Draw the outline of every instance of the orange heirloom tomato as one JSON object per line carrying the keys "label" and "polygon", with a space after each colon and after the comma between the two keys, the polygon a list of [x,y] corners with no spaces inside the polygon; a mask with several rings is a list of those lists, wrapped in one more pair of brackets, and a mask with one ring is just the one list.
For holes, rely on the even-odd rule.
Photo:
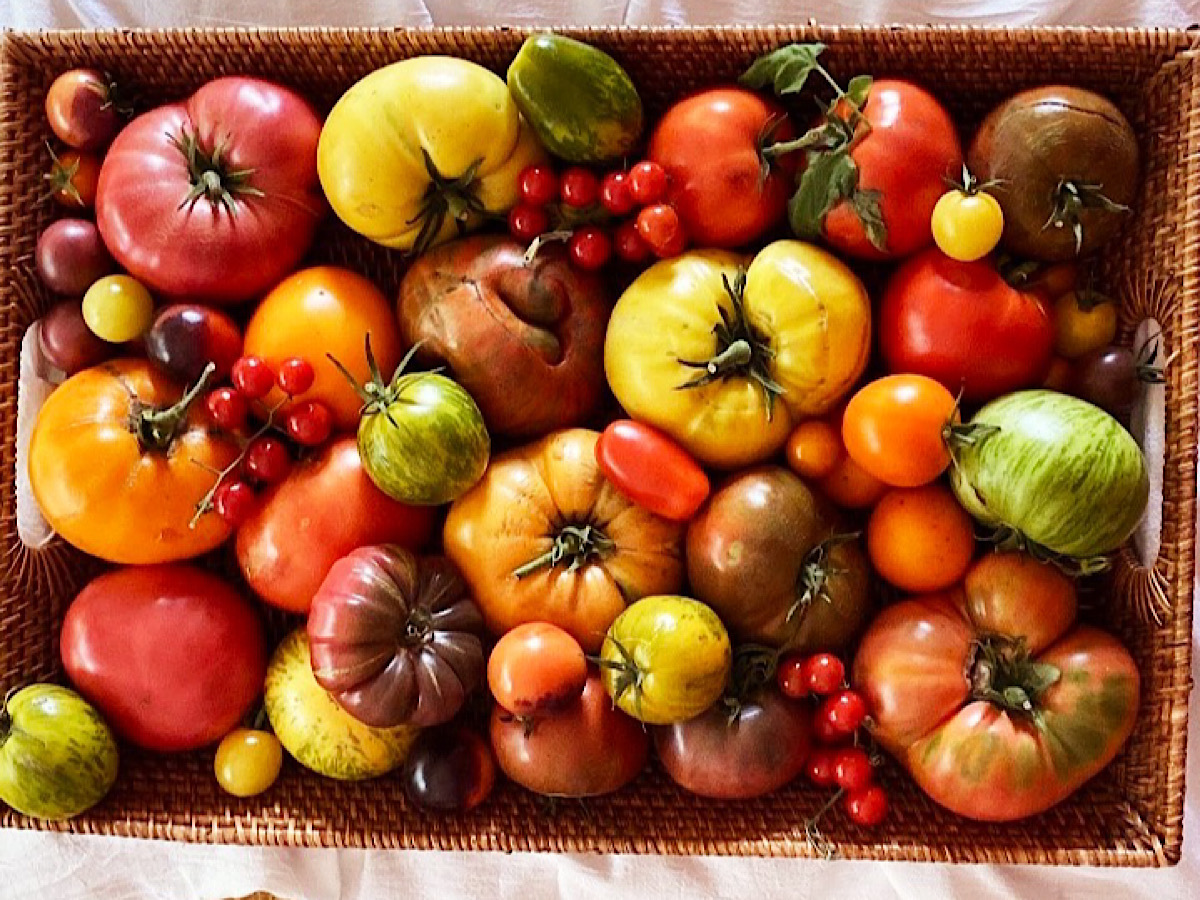
{"label": "orange heirloom tomato", "polygon": [[29,477],[41,511],[54,530],[73,546],[111,563],[146,564],[180,560],[211,551],[228,537],[231,531],[220,516],[208,511],[189,527],[198,505],[215,481],[211,469],[224,469],[239,455],[237,446],[214,429],[192,402],[200,391],[184,391],[145,360],[124,359],[107,363],[72,376],[49,397],[39,414],[29,446]]}
{"label": "orange heirloom tomato", "polygon": [[571,634],[588,653],[598,652],[610,623],[632,602],[646,595],[675,593],[683,586],[683,524],[673,523],[633,504],[604,479],[595,457],[599,433],[582,428],[555,432],[537,442],[494,457],[481,481],[452,505],[444,529],[444,551],[464,575],[491,631],[500,635],[525,622],[550,622]]}
{"label": "orange heirloom tomato", "polygon": [[975,562],[961,587],[908,599],[885,608],[867,629],[853,664],[852,683],[866,698],[872,713],[872,736],[907,768],[919,786],[935,801],[962,816],[985,821],[1010,821],[1039,813],[1062,801],[1112,761],[1132,731],[1138,709],[1139,677],[1135,661],[1115,638],[1091,626],[1075,625],[1076,597],[1073,582],[1051,565],[1020,553],[992,553]]}
{"label": "orange heirloom tomato", "polygon": [[915,487],[933,481],[948,467],[951,461],[946,428],[958,419],[955,399],[942,384],[923,375],[903,374],[887,376],[868,383],[851,398],[842,420],[842,434],[846,449],[852,459],[867,472],[886,484],[898,487]]}

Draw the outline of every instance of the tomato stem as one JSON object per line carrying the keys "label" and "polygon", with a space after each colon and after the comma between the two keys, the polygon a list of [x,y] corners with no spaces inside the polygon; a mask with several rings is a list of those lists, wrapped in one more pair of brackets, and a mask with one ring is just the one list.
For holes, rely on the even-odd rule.
{"label": "tomato stem", "polygon": [[197,380],[176,403],[166,408],[141,408],[135,397],[135,407],[133,429],[143,450],[165,451],[169,448],[186,420],[190,407],[205,389],[215,373],[215,364],[209,361]]}
{"label": "tomato stem", "polygon": [[1032,660],[1024,638],[1009,638],[998,635],[990,635],[975,642],[968,660],[967,679],[973,698],[987,701],[1011,713],[1036,719],[1038,714],[1037,703],[1046,691],[1060,679],[1062,673],[1056,666]]}
{"label": "tomato stem", "polygon": [[1103,193],[1103,185],[1098,183],[1090,183],[1064,179],[1059,181],[1053,195],[1054,206],[1051,213],[1041,229],[1071,227],[1074,237],[1076,254],[1081,253],[1083,238],[1082,212],[1087,209],[1100,209],[1110,213],[1126,213],[1130,211],[1129,206],[1113,201]]}
{"label": "tomato stem", "polygon": [[553,568],[565,562],[568,572],[573,572],[594,559],[606,556],[616,549],[616,542],[595,526],[589,524],[584,526],[566,525],[555,535],[550,549],[514,570],[512,574],[519,579],[544,568]]}
{"label": "tomato stem", "polygon": [[264,197],[264,192],[250,184],[256,170],[250,168],[231,169],[224,158],[226,146],[218,141],[210,153],[201,146],[197,133],[184,130],[178,136],[170,135],[170,142],[184,156],[189,172],[190,187],[177,208],[192,207],[202,198],[206,199],[214,210],[224,208],[231,216],[237,213],[237,199],[239,195],[258,197]]}
{"label": "tomato stem", "polygon": [[422,147],[423,161],[429,181],[419,211],[405,224],[412,225],[420,223],[418,234],[408,254],[413,257],[421,254],[435,244],[448,215],[454,223],[460,235],[464,234],[472,218],[485,215],[487,209],[476,194],[477,188],[475,180],[484,158],[478,158],[459,176],[449,179],[439,171],[428,151]]}

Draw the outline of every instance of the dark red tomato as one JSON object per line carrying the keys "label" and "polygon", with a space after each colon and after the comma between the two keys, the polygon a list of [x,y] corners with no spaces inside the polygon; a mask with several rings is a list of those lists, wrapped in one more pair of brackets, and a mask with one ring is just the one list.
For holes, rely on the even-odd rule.
{"label": "dark red tomato", "polygon": [[69,607],[61,631],[61,651],[65,671],[81,694],[94,704],[118,733],[138,746],[157,751],[184,751],[214,743],[235,727],[262,692],[267,662],[266,635],[254,608],[235,589],[214,574],[188,565],[128,566],[103,574],[88,584]]}
{"label": "dark red tomato", "polygon": [[35,254],[36,269],[43,283],[53,292],[80,298],[95,281],[115,270],[115,264],[104,245],[97,228],[92,222],[83,219],[65,218],[56,221],[46,228],[38,238]]}
{"label": "dark red tomato", "polygon": [[740,247],[760,237],[782,219],[795,182],[796,154],[784,156],[770,164],[768,177],[762,178],[763,160],[760,151],[764,141],[786,141],[795,134],[781,106],[755,93],[734,86],[703,91],[679,101],[664,114],[651,136],[647,158],[660,164],[667,172],[668,187],[665,201],[677,210],[687,236],[694,245],[710,247]]}
{"label": "dark red tomato", "polygon": [[233,365],[242,353],[243,337],[240,329],[228,315],[209,307],[187,304],[167,306],[158,312],[144,339],[147,356],[163,371],[188,384],[194,383],[210,361],[216,365],[213,382],[219,381],[229,375]]}
{"label": "dark red tomato", "polygon": [[94,151],[100,149],[116,135],[122,121],[117,106],[112,80],[98,69],[71,69],[56,77],[48,91],[45,103],[47,120],[56,136],[66,144],[79,150]]}
{"label": "dark red tomato", "polygon": [[438,812],[467,811],[479,806],[490,794],[496,781],[496,766],[489,744],[480,735],[463,725],[451,724],[422,731],[410,750],[401,776],[408,801],[423,809]]}
{"label": "dark red tomato", "polygon": [[952,120],[946,109],[927,91],[907,81],[883,79],[873,82],[863,111],[870,129],[856,141],[850,155],[858,170],[858,192],[879,191],[879,208],[886,233],[883,251],[872,243],[862,220],[849,200],[842,200],[825,215],[822,231],[825,238],[836,250],[868,260],[904,257],[932,243],[931,217],[934,206],[947,189],[945,178],[960,174],[964,155]]}
{"label": "dark red tomato", "polygon": [[87,325],[82,314],[81,302],[76,299],[62,301],[51,308],[41,320],[38,335],[41,353],[47,362],[67,375],[71,375],[111,358],[118,347],[96,336]]}
{"label": "dark red tomato", "polygon": [[682,522],[691,518],[709,495],[710,483],[702,468],[685,450],[660,431],[642,423],[626,419],[611,423],[603,432],[596,445],[596,459],[604,476],[619,491],[635,503],[669,520]]}
{"label": "dark red tomato", "polygon": [[669,776],[688,791],[707,797],[726,799],[743,799],[761,796],[779,789],[802,773],[811,747],[810,714],[806,706],[787,699],[772,684],[751,700],[744,701],[737,715],[731,720],[729,712],[720,702],[698,716],[687,721],[653,728],[656,750]]}
{"label": "dark red tomato", "polygon": [[236,546],[239,566],[250,587],[266,602],[292,612],[306,613],[317,591],[333,564],[356,548],[372,544],[398,544],[413,550],[423,547],[430,538],[434,517],[433,508],[408,506],[393,500],[376,488],[363,469],[354,436],[345,436],[327,445],[320,454],[296,465],[285,481],[265,491],[257,511],[238,532]]}
{"label": "dark red tomato", "polygon": [[264,293],[295,267],[310,245],[325,206],[317,177],[316,152],[322,122],[307,101],[288,88],[252,78],[230,77],[210,81],[184,102],[166,105],[139,116],[118,134],[103,161],[96,202],[97,224],[109,250],[121,265],[152,291],[174,298],[191,298],[217,304],[237,303]]}
{"label": "dark red tomato", "polygon": [[501,769],[509,779],[534,792],[550,796],[583,797],[614,792],[634,779],[645,766],[649,751],[649,737],[643,726],[616,708],[605,691],[598,670],[591,669],[581,697],[567,707],[551,715],[530,719],[515,716],[497,705],[493,709],[490,726],[491,743]]}
{"label": "dark red tomato", "polygon": [[961,389],[965,402],[982,402],[1021,388],[1036,386],[1044,378],[1053,354],[1054,325],[1037,292],[1022,292],[1007,284],[990,261],[958,262],[932,248],[901,265],[889,281],[879,311],[880,348],[889,371],[920,374],[935,379],[956,395]]}

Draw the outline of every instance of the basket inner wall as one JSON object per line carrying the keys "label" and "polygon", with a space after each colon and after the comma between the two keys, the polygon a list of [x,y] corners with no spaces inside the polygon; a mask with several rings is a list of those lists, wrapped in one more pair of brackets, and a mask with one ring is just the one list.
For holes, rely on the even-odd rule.
{"label": "basket inner wall", "polygon": [[[185,96],[210,77],[252,73],[294,86],[325,110],[355,80],[381,65],[418,53],[439,52],[467,57],[502,72],[525,36],[521,31],[374,32],[243,32],[13,35],[8,38],[0,83],[0,269],[0,430],[0,527],[9,551],[9,575],[0,597],[0,688],[62,676],[56,647],[64,608],[97,565],[60,544],[35,559],[17,547],[13,485],[17,363],[21,336],[48,304],[31,271],[35,240],[56,213],[42,198],[48,132],[41,102],[54,75],[80,63],[107,68],[140,90],[140,107]],[[1103,91],[1122,107],[1142,133],[1147,183],[1139,210],[1106,264],[1112,282],[1152,269],[1180,280],[1167,342],[1194,344],[1200,283],[1200,227],[1186,197],[1200,193],[1200,80],[1193,60],[1169,62],[1188,43],[1181,33],[987,31],[879,28],[595,31],[580,33],[625,63],[653,114],[687,90],[734,78],[758,54],[790,40],[820,38],[830,46],[825,62],[842,79],[861,71],[912,78],[928,86],[948,105],[966,136],[988,107],[1018,89],[1061,79]],[[396,779],[347,786],[308,775],[292,762],[267,797],[243,802],[222,794],[211,775],[211,751],[163,758],[123,748],[121,779],[102,806],[68,823],[48,826],[5,812],[2,824],[184,840],[332,846],[810,855],[802,821],[819,807],[824,797],[800,784],[757,802],[720,803],[686,795],[655,770],[612,797],[547,805],[531,795],[505,785],[473,815],[434,819],[408,809]],[[1003,827],[969,822],[935,808],[893,765],[884,773],[892,799],[889,823],[874,831],[860,830],[831,815],[824,830],[845,857],[1147,865],[1177,860],[1182,807],[1183,754],[1189,674],[1195,504],[1195,351],[1183,354],[1168,386],[1168,482],[1162,557],[1174,609],[1161,630],[1117,612],[1114,626],[1133,650],[1143,674],[1143,705],[1135,738],[1122,758],[1068,802],[1033,820]],[[391,296],[404,269],[402,257],[351,235],[330,217],[313,258],[345,264],[372,277]]]}

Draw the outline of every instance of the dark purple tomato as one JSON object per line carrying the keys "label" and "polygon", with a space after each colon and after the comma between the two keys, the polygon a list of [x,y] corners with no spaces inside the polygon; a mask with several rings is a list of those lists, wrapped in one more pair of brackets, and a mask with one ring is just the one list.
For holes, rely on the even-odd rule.
{"label": "dark purple tomato", "polygon": [[803,770],[811,748],[810,707],[783,696],[772,683],[751,700],[744,701],[737,715],[731,719],[729,710],[720,702],[692,720],[653,728],[655,748],[669,776],[684,789],[701,796],[724,799],[746,799],[764,795],[779,789],[798,776]]}
{"label": "dark purple tomato", "polygon": [[190,383],[196,380],[209,361],[216,364],[215,379],[227,377],[234,363],[241,356],[243,341],[241,330],[227,314],[211,308],[197,305],[179,304],[166,307],[158,313],[145,338],[147,354],[151,360],[168,373],[183,381]]}
{"label": "dark purple tomato", "polygon": [[59,75],[51,85],[46,97],[45,108],[48,121],[56,136],[71,147],[83,150],[98,150],[109,142],[117,133],[122,123],[112,80],[102,71],[94,69],[73,69]]}
{"label": "dark purple tomato", "polygon": [[408,801],[421,809],[436,811],[467,811],[483,803],[493,789],[496,778],[496,764],[489,744],[483,737],[460,723],[424,730],[414,743],[404,766],[402,779]]}
{"label": "dark purple tomato", "polygon": [[1126,347],[1108,346],[1088,353],[1072,364],[1070,385],[1071,393],[1107,411],[1124,424],[1128,424],[1134,406],[1140,393],[1141,381],[1153,382],[1161,379],[1161,372],[1152,368],[1141,370],[1132,351]]}
{"label": "dark purple tomato", "polygon": [[47,288],[53,292],[80,298],[96,280],[115,271],[115,264],[107,250],[94,223],[84,219],[66,218],[54,222],[41,233],[36,246],[35,261],[38,274]]}
{"label": "dark purple tomato", "polygon": [[107,342],[98,337],[87,327],[82,314],[81,300],[76,299],[62,301],[51,308],[41,321],[39,336],[39,346],[43,356],[49,364],[69,375],[98,364],[111,357],[119,346]]}

